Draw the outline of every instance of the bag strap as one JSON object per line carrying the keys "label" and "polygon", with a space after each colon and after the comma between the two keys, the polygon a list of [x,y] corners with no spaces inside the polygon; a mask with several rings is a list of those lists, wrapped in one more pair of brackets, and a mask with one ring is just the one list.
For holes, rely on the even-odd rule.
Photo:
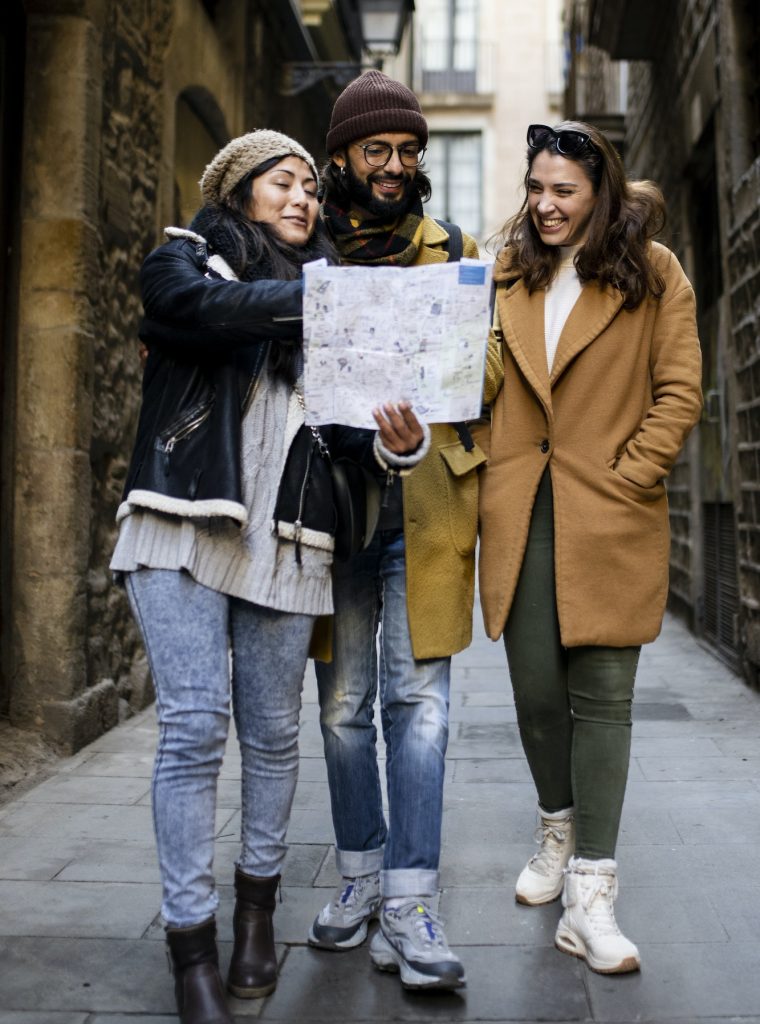
{"label": "bag strap", "polygon": [[461,260],[463,253],[463,235],[461,229],[458,225],[441,220],[436,218],[436,223],[449,234],[449,238],[443,247],[448,254],[448,262],[455,262]]}

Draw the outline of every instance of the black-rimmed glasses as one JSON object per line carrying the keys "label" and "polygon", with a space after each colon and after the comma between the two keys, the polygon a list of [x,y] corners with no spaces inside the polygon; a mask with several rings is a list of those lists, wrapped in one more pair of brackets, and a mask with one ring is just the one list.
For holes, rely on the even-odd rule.
{"label": "black-rimmed glasses", "polygon": [[354,143],[355,146],[363,151],[365,161],[369,166],[378,167],[385,167],[391,159],[395,148],[402,165],[406,167],[417,167],[422,161],[426,150],[416,142],[408,142],[396,147],[384,142],[371,142],[369,143]]}
{"label": "black-rimmed glasses", "polygon": [[537,151],[546,148],[550,141],[554,141],[558,153],[564,156],[576,156],[588,145],[594,146],[588,134],[574,129],[564,129],[556,130],[546,125],[538,124],[533,124],[528,127],[527,136],[527,143],[530,148]]}

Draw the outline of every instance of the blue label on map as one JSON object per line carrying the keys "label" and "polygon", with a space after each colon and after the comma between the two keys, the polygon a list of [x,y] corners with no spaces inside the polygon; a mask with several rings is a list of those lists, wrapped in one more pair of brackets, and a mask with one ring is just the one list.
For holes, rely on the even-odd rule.
{"label": "blue label on map", "polygon": [[486,268],[482,266],[464,265],[460,263],[458,283],[464,285],[483,285],[485,282],[485,276]]}

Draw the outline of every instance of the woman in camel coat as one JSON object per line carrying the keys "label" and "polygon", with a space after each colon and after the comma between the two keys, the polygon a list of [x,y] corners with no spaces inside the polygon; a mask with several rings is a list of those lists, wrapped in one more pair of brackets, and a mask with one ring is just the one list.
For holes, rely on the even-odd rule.
{"label": "woman in camel coat", "polygon": [[662,196],[650,182],[627,183],[618,153],[594,127],[569,121],[555,129],[538,125],[530,127],[525,203],[505,229],[495,271],[498,319],[503,339],[505,383],[493,410],[489,463],[481,481],[480,589],[487,631],[492,640],[504,635],[521,736],[539,798],[540,848],[517,879],[516,899],[527,906],[550,902],[562,894],[565,909],[556,934],[557,948],[586,960],[592,969],[609,974],[639,969],[637,947],[620,933],[613,914],[618,872],[614,856],[629,762],[632,693],[640,645],[654,639],[660,630],[668,587],[669,522],[664,481],[701,410],[701,367],[693,291],[674,254],[651,239],[665,222]]}

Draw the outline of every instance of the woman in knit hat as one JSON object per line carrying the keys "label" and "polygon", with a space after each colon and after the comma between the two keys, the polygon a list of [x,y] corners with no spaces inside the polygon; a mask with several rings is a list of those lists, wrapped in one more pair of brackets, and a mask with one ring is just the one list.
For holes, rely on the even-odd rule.
{"label": "woman in knit hat", "polygon": [[140,274],[145,317],[140,335],[148,347],[137,439],[117,520],[121,528],[111,567],[122,577],[148,653],[157,696],[159,739],[152,794],[168,945],[174,970],[177,1005],[182,1024],[231,1024],[218,967],[215,919],[218,900],[212,873],[217,782],[228,731],[230,688],[242,763],[241,849],[235,872],[234,948],[226,987],[237,997],[252,998],[269,994],[277,982],[272,920],[298,766],[298,726],[301,687],[315,618],[332,612],[331,576],[334,518],[329,454],[345,453],[382,473],[373,456],[373,437],[386,458],[423,456],[423,430],[406,405],[377,411],[378,433],[334,427],[315,432],[305,426],[300,392],[302,264],[311,258],[335,256],[317,222],[317,174],[313,158],[297,142],[277,132],[262,129],[231,141],[209,164],[200,181],[204,205],[189,229],[168,229],[169,241],[149,255]]}

